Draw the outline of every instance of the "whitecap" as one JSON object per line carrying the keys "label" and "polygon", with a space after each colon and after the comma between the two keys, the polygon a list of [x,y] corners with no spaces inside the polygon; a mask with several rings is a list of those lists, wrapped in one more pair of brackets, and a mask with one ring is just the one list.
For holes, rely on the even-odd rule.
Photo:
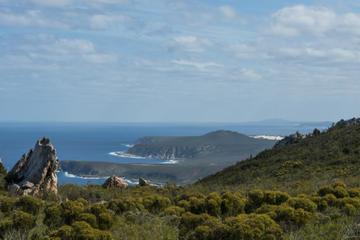
{"label": "whitecap", "polygon": [[176,164],[180,161],[176,160],[167,160],[169,161],[165,161],[160,164]]}
{"label": "whitecap", "polygon": [[125,158],[140,159],[146,159],[146,157],[139,156],[131,154],[121,151],[116,151],[118,152],[111,152],[108,154],[113,156]]}

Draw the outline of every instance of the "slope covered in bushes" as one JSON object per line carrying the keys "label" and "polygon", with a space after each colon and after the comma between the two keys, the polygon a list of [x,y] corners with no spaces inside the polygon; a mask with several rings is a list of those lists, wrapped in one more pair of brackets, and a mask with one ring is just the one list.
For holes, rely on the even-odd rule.
{"label": "slope covered in bushes", "polygon": [[326,184],[337,179],[341,179],[350,184],[358,182],[360,174],[360,124],[348,124],[344,121],[335,125],[323,133],[315,133],[296,143],[263,151],[254,158],[248,159],[205,178],[198,182],[199,185],[208,186],[230,186],[234,188],[250,189],[256,187],[272,189],[280,189],[288,191],[302,191],[307,188],[310,191],[315,190],[317,186]]}

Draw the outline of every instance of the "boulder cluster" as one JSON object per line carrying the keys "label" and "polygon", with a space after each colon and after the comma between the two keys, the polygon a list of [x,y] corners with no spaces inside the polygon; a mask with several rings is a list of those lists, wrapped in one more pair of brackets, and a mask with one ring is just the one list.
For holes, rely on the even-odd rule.
{"label": "boulder cluster", "polygon": [[56,151],[48,138],[45,137],[39,140],[38,140],[34,148],[29,151],[28,154],[24,154],[8,174],[6,178],[9,191],[18,195],[31,195],[36,196],[44,192],[48,192],[57,193],[57,177],[56,173],[58,168],[59,162],[58,158],[56,156]]}

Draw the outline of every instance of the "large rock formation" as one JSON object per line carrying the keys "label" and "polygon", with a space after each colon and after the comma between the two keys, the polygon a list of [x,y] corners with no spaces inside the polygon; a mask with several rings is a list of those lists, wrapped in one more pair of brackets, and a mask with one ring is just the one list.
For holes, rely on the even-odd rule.
{"label": "large rock formation", "polygon": [[126,188],[128,185],[123,179],[116,176],[111,176],[113,177],[109,177],[102,186],[105,188],[109,189],[112,188]]}
{"label": "large rock formation", "polygon": [[282,147],[287,145],[294,144],[299,142],[307,137],[307,135],[297,132],[294,134],[292,134],[279,141],[275,144],[275,147]]}
{"label": "large rock formation", "polygon": [[57,177],[56,173],[58,168],[59,162],[56,156],[56,151],[48,138],[45,137],[39,140],[38,140],[34,148],[30,150],[28,154],[24,154],[21,158],[9,173],[7,177],[8,185],[10,191],[15,192],[19,195],[38,195],[44,192],[50,192],[57,193]]}
{"label": "large rock formation", "polygon": [[337,122],[335,126],[343,126],[347,127],[352,126],[356,126],[360,125],[360,118],[354,118],[347,120],[343,120],[343,119],[338,122]]}

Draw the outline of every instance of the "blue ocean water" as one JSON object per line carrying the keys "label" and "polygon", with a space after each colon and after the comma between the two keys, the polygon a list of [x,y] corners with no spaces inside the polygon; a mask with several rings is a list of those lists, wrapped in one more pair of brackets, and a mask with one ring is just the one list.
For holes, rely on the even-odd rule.
{"label": "blue ocean water", "polygon": [[[36,140],[44,136],[49,137],[57,151],[57,155],[60,160],[92,161],[98,161],[122,163],[164,163],[163,160],[151,159],[141,159],[127,158],[110,155],[111,152],[126,151],[129,147],[125,145],[132,143],[142,136],[196,136],[220,129],[237,131],[249,135],[264,135],[285,136],[297,131],[305,133],[311,132],[315,128],[324,129],[328,127],[329,123],[321,122],[323,123],[308,123],[304,124],[298,123],[267,124],[263,123],[253,124],[127,124],[105,123],[0,123],[0,155],[6,168],[11,169],[16,162],[35,145]],[[105,178],[83,178],[64,173],[58,173],[59,184],[72,183],[83,185],[89,183],[96,184],[100,184],[104,182]]]}

